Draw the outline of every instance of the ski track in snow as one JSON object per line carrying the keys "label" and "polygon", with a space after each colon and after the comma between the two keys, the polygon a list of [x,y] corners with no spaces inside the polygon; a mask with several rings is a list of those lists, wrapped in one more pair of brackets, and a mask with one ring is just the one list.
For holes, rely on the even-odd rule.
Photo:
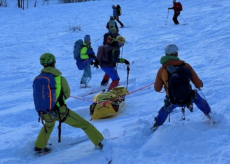
{"label": "ski track in snow", "polygon": [[[172,21],[173,13],[171,9],[167,18],[167,8],[172,6],[172,1],[133,1],[129,0],[121,1],[95,1],[71,4],[58,4],[56,0],[50,0],[50,4],[42,6],[42,2],[38,2],[37,7],[33,9],[33,2],[29,2],[29,9],[22,10],[15,7],[15,2],[8,2],[8,8],[0,7],[0,63],[1,67],[0,90],[1,97],[0,102],[0,163],[6,164],[19,163],[58,163],[99,164],[108,163],[107,156],[112,157],[112,164],[168,164],[209,163],[230,164],[230,144],[229,115],[230,97],[228,93],[230,89],[229,64],[230,30],[229,26],[230,18],[230,2],[226,0],[222,1],[189,1],[181,0],[183,10],[178,18],[181,25],[175,26]],[[217,122],[213,127],[195,105],[193,114],[186,109],[186,121],[181,121],[182,114],[178,108],[171,114],[170,123],[168,119],[154,134],[150,130],[158,111],[162,107],[165,94],[156,93],[152,86],[127,96],[123,109],[116,116],[107,119],[97,120],[90,122],[102,132],[108,128],[112,139],[106,140],[104,153],[95,149],[93,145],[89,140],[75,145],[69,145],[86,137],[83,131],[63,124],[62,129],[62,143],[57,143],[59,131],[55,127],[48,142],[52,144],[53,151],[49,154],[40,158],[33,155],[34,143],[42,125],[37,122],[38,117],[34,109],[32,90],[32,84],[34,77],[38,75],[42,67],[39,63],[39,56],[45,52],[51,52],[56,56],[57,62],[56,66],[68,80],[71,88],[71,95],[75,96],[85,91],[79,88],[79,84],[82,74],[77,68],[73,56],[73,45],[76,40],[90,33],[93,47],[97,53],[97,47],[102,45],[102,37],[107,30],[105,26],[112,12],[111,4],[121,4],[122,12],[120,19],[126,27],[120,29],[120,34],[125,37],[127,42],[124,47],[122,57],[127,58],[131,64],[130,78],[137,78],[136,83],[129,83],[129,92],[133,91],[154,82],[156,74],[160,66],[160,59],[164,54],[164,49],[167,44],[174,43],[179,46],[179,58],[188,62],[192,66],[204,83],[203,91],[212,109],[212,115]],[[90,102],[81,101],[70,97],[67,102],[68,106],[86,119],[90,120],[89,110]],[[89,84],[93,88],[99,86],[104,73],[99,69],[92,68],[92,78]],[[121,81],[126,81],[126,67],[119,63],[118,70]],[[82,26],[82,31],[72,32],[67,29],[74,24]],[[91,101],[94,95],[90,95],[85,98]]]}

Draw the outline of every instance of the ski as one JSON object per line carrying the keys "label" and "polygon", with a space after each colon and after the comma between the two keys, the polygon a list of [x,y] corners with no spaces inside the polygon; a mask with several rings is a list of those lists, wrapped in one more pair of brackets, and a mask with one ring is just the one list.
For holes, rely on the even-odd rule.
{"label": "ski", "polygon": [[40,157],[44,156],[48,154],[53,150],[51,148],[49,151],[43,152],[35,153],[35,156]]}
{"label": "ski", "polygon": [[95,94],[94,93],[100,92],[104,92],[109,88],[105,88],[105,89],[96,90],[89,93],[84,96]]}
{"label": "ski", "polygon": [[[106,86],[106,87],[101,86],[99,89],[95,89],[90,91],[90,92],[82,94],[81,94],[78,96],[85,97],[99,92],[104,92],[110,87]],[[132,83],[136,81],[136,78],[133,78],[129,79],[128,83]],[[126,81],[121,81],[123,82],[119,82],[119,87],[120,85],[124,85],[128,82]]]}
{"label": "ski", "polygon": [[160,127],[156,126],[158,127],[152,126],[150,129],[151,129],[153,133],[154,132]]}
{"label": "ski", "polygon": [[105,139],[110,139],[110,131],[108,129],[104,129],[103,131],[103,135]]}
{"label": "ski", "polygon": [[[103,135],[105,139],[106,140],[110,140],[111,139],[110,132],[108,129],[104,129],[103,131]],[[105,155],[104,153],[105,158],[108,162],[108,164],[110,164],[112,161],[112,156],[113,155],[109,154],[109,152],[106,152],[106,154],[103,150],[101,151],[105,153]]]}
{"label": "ski", "polygon": [[89,140],[89,138],[85,138],[85,139],[75,142],[68,144],[69,146],[76,145],[78,144]]}

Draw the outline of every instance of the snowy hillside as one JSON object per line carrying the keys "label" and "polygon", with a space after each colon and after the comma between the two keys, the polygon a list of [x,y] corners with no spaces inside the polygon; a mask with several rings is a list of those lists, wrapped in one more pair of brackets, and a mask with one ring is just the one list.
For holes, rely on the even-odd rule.
{"label": "snowy hillside", "polygon": [[[230,112],[229,108],[230,102],[229,50],[230,44],[230,0],[205,0],[201,1],[181,0],[183,10],[178,18],[181,25],[174,25],[172,20],[173,12],[171,9],[167,20],[168,7],[172,7],[172,0],[138,0],[94,1],[70,4],[59,4],[54,0],[43,6],[40,1],[34,9],[31,1],[29,9],[23,10],[16,7],[16,2],[8,2],[8,8],[0,7],[0,91],[1,95],[0,102],[0,163],[5,164],[23,163],[72,164],[108,164],[107,158],[112,158],[111,164],[190,164],[196,163],[205,164],[230,164]],[[203,91],[212,109],[211,115],[218,122],[212,127],[208,120],[194,104],[194,112],[185,111],[186,120],[181,121],[182,114],[179,107],[170,115],[170,123],[168,119],[154,134],[150,129],[159,110],[162,106],[165,93],[158,93],[154,91],[153,86],[138,91],[126,97],[126,101],[122,111],[117,116],[105,119],[90,121],[101,132],[108,128],[112,139],[106,140],[104,152],[95,149],[94,145],[88,140],[79,144],[70,145],[80,140],[87,138],[82,130],[73,128],[62,123],[62,142],[58,144],[58,128],[54,128],[49,141],[52,145],[53,151],[49,154],[40,158],[33,155],[34,143],[42,125],[38,121],[38,117],[34,107],[32,92],[32,84],[34,77],[38,75],[42,67],[39,62],[40,55],[46,52],[53,53],[56,57],[57,62],[56,66],[63,74],[69,82],[71,90],[71,96],[80,97],[84,93],[99,86],[104,73],[101,69],[92,68],[92,78],[89,84],[92,89],[80,89],[80,80],[83,72],[77,69],[73,55],[73,45],[76,40],[82,38],[87,34],[91,35],[92,47],[96,52],[98,46],[102,45],[102,37],[107,31],[106,24],[112,14],[111,4],[120,4],[122,8],[122,15],[120,19],[124,24],[124,28],[120,29],[120,34],[125,37],[127,42],[124,47],[122,56],[131,62],[131,67],[129,79],[137,78],[135,82],[130,82],[127,89],[131,92],[150,84],[154,83],[157,71],[161,67],[160,59],[164,54],[165,45],[172,43],[177,44],[179,48],[179,58],[191,64],[204,84]],[[89,108],[92,103],[73,98],[68,98],[67,106],[90,122]],[[119,64],[118,73],[122,81],[126,81],[127,76],[126,67]],[[83,30],[74,32],[67,29],[74,25],[80,25]],[[94,95],[90,95],[83,98],[91,101]]]}

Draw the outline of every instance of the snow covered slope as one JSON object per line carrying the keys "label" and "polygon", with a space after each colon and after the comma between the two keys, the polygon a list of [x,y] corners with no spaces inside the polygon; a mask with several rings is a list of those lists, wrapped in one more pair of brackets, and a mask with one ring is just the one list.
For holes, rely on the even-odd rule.
{"label": "snow covered slope", "polygon": [[[230,164],[230,143],[229,114],[230,98],[229,93],[230,88],[229,65],[230,57],[229,53],[230,41],[230,2],[226,0],[180,1],[184,7],[179,18],[180,25],[176,26],[172,21],[173,11],[169,10],[169,16],[166,20],[168,12],[167,8],[172,6],[171,0],[162,0],[156,1],[152,0],[140,1],[127,0],[119,1],[94,1],[71,4],[59,4],[54,0],[47,5],[42,6],[42,2],[38,3],[37,7],[33,8],[33,2],[29,1],[30,7],[24,11],[15,7],[15,2],[9,2],[9,7],[0,9],[0,91],[1,95],[0,102],[0,163],[56,163],[100,164],[107,163],[106,157],[112,157],[112,164],[168,164],[209,163]],[[76,145],[69,145],[85,138],[83,131],[63,124],[62,129],[62,142],[57,144],[58,131],[55,127],[50,139],[53,150],[50,154],[39,158],[33,155],[34,142],[42,125],[37,122],[38,116],[34,109],[32,93],[32,84],[34,77],[38,75],[42,67],[39,63],[39,58],[42,53],[51,52],[56,56],[57,62],[56,66],[68,80],[71,88],[71,96],[77,96],[91,89],[80,89],[79,85],[82,74],[77,68],[73,56],[73,46],[75,41],[87,34],[91,34],[92,44],[95,51],[103,43],[101,38],[107,30],[105,26],[112,12],[111,5],[120,3],[123,12],[120,20],[124,23],[125,28],[120,29],[120,34],[126,38],[127,42],[124,47],[122,56],[131,62],[130,78],[136,78],[136,82],[129,83],[129,91],[131,92],[154,82],[157,71],[160,66],[160,59],[164,54],[164,49],[167,44],[174,43],[179,46],[179,57],[192,65],[204,84],[203,91],[212,109],[212,116],[219,122],[212,127],[201,111],[195,107],[193,114],[186,110],[186,121],[181,121],[182,114],[179,108],[174,110],[171,116],[170,122],[166,121],[155,133],[151,132],[150,128],[158,111],[162,106],[165,93],[156,93],[152,86],[127,96],[123,111],[113,118],[91,121],[91,123],[102,132],[106,129],[109,129],[112,139],[106,141],[105,152],[95,150],[94,146],[89,140]],[[67,102],[68,106],[86,119],[90,121],[89,110],[90,102],[70,98]],[[95,88],[99,86],[104,73],[101,69],[92,69],[93,76],[90,82],[91,88]],[[118,71],[122,82],[126,80],[126,71],[125,66],[119,64]],[[77,32],[67,31],[73,24],[82,26],[82,31]],[[94,94],[84,98],[91,100]]]}

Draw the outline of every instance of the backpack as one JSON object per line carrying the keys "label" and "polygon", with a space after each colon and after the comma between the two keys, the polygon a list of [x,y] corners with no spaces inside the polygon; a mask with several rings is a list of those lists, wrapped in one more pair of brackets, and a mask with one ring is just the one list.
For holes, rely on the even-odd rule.
{"label": "backpack", "polygon": [[120,50],[118,48],[107,45],[103,46],[101,46],[98,48],[97,57],[98,61],[99,59],[99,65],[103,67],[104,66],[114,66],[113,55],[115,53],[120,53]]}
{"label": "backpack", "polygon": [[80,51],[83,46],[84,48],[83,41],[84,40],[80,39],[76,41],[74,45],[74,49],[73,52],[75,61],[76,59],[76,64],[79,70],[83,70],[86,66],[87,65],[92,61],[94,60],[93,58],[85,59],[81,59],[80,55]]}
{"label": "backpack", "polygon": [[83,43],[83,41],[84,40],[80,39],[75,42],[73,52],[75,61],[76,59],[77,61],[80,56],[80,51],[82,47]]}
{"label": "backpack", "polygon": [[115,27],[116,28],[115,24],[115,20],[109,20],[109,32],[111,28]]}
{"label": "backpack", "polygon": [[106,45],[107,43],[107,37],[111,35],[110,34],[109,32],[107,33],[105,33],[104,36],[103,41],[103,45]]}
{"label": "backpack", "polygon": [[117,14],[119,17],[122,13],[121,6],[119,4],[116,6],[117,10]]}
{"label": "backpack", "polygon": [[188,68],[184,67],[185,63],[179,66],[173,66],[171,65],[166,67],[168,74],[168,92],[170,101],[174,104],[182,104],[180,105],[186,104],[190,102],[191,95],[191,91],[192,89],[190,83],[191,78],[192,80],[192,73]]}
{"label": "backpack", "polygon": [[181,11],[183,10],[182,5],[180,2],[177,2],[177,4],[180,12]]}
{"label": "backpack", "polygon": [[33,95],[35,107],[36,112],[37,111],[39,115],[42,114],[46,114],[52,111],[53,111],[54,108],[57,100],[56,99],[56,89],[55,87],[56,83],[53,75],[49,73],[42,73],[36,77],[33,82]]}
{"label": "backpack", "polygon": [[56,97],[56,82],[54,77],[53,74],[49,73],[42,73],[36,77],[33,82],[33,95],[34,99],[35,109],[38,113],[39,117],[39,123],[41,118],[42,123],[44,127],[45,132],[47,133],[47,130],[45,124],[44,125],[42,114],[48,114],[49,112],[50,117],[56,118],[59,117],[59,123],[58,127],[59,131],[58,138],[58,142],[61,142],[61,118],[59,109],[58,111],[58,115],[53,111],[57,109],[56,103],[59,102],[60,104],[64,104],[63,98],[63,94],[62,89],[59,96],[57,100]]}

